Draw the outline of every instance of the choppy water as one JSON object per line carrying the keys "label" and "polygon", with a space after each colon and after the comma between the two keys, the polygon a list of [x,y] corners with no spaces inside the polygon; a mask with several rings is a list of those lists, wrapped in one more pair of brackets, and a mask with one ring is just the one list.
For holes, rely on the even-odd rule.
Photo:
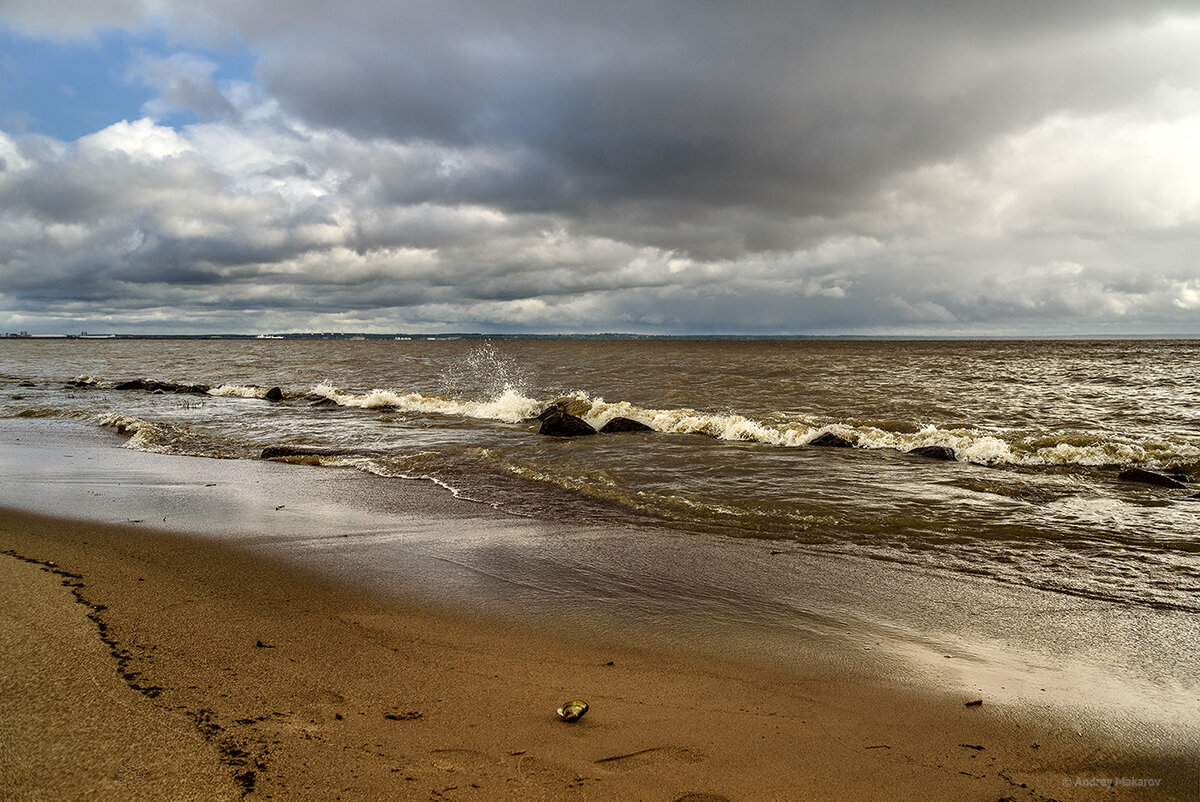
{"label": "choppy water", "polygon": [[[304,462],[353,467],[384,476],[434,481],[460,496],[519,515],[647,527],[647,536],[664,523],[699,538],[728,536],[764,539],[764,548],[841,552],[947,570],[1132,605],[1200,612],[1200,485],[1168,490],[1117,480],[1123,467],[1200,475],[1200,342],[1190,341],[1008,342],[723,341],[266,341],[0,340],[0,417],[67,417],[121,430],[132,449],[256,460],[264,447],[285,444],[341,449],[337,456],[305,457]],[[597,427],[618,414],[648,423],[655,432],[570,439],[539,437],[533,415],[563,396]],[[138,378],[213,386],[204,396],[113,389],[121,381]],[[955,462],[931,461],[904,453],[923,444],[953,448]],[[840,450],[807,445],[825,431],[839,434],[859,447]],[[269,386],[283,388],[283,402],[263,398]]]}

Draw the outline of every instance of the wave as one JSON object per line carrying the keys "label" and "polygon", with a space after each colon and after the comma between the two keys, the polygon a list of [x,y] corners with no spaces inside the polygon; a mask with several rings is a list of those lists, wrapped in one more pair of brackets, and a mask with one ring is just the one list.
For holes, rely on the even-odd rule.
{"label": "wave", "polygon": [[[1106,431],[1032,432],[965,425],[947,426],[909,420],[876,421],[823,419],[792,411],[775,411],[753,416],[735,412],[709,412],[688,408],[653,408],[622,401],[610,402],[582,391],[548,400],[535,398],[516,388],[507,374],[489,387],[475,389],[482,400],[392,389],[353,392],[326,382],[315,386],[306,394],[346,408],[461,417],[515,424],[533,418],[554,402],[598,429],[617,416],[636,420],[661,433],[703,435],[720,440],[750,442],[785,448],[803,447],[825,434],[833,434],[860,448],[907,452],[919,447],[940,446],[950,449],[958,461],[991,466],[1013,466],[1031,468],[1112,468],[1139,467],[1155,470],[1181,468],[1190,472],[1200,468],[1200,444],[1168,437],[1128,436]],[[265,398],[272,388],[255,385],[222,384],[207,391],[212,397]],[[131,425],[135,437],[131,447],[161,448],[161,441],[177,439],[146,428],[161,425],[145,421]],[[53,416],[53,411],[5,408],[5,414],[24,416]],[[295,401],[306,393],[294,390],[282,392],[285,400]],[[97,382],[96,377],[86,374],[75,377],[74,381]]]}
{"label": "wave", "polygon": [[450,483],[432,472],[422,470],[422,463],[438,461],[441,455],[435,452],[424,451],[408,454],[389,454],[353,453],[341,454],[301,453],[269,458],[273,461],[277,461],[326,467],[348,468],[390,479],[427,482],[439,487],[455,499],[489,506],[500,511],[504,511],[499,503],[487,501],[469,495],[465,490]]}
{"label": "wave", "polygon": [[172,436],[172,429],[178,428],[169,425],[122,414],[101,415],[98,422],[101,426],[114,429],[119,433],[130,436],[124,447],[136,450],[157,453],[168,453],[172,451],[170,443],[179,438]]}
{"label": "wave", "polygon": [[617,416],[639,420],[659,432],[706,435],[722,440],[755,442],[780,447],[802,447],[827,433],[836,435],[861,448],[907,452],[919,447],[942,446],[951,449],[958,461],[994,466],[1050,467],[1059,466],[1104,467],[1140,466],[1160,469],[1200,464],[1200,446],[1163,439],[1140,441],[1111,434],[1065,433],[1058,435],[1032,435],[1009,431],[989,431],[965,427],[944,428],[931,424],[914,424],[898,421],[886,429],[865,422],[847,421],[822,422],[800,416],[777,413],[774,421],[759,420],[739,414],[713,414],[690,409],[647,409],[625,402],[608,403],[602,398],[590,399],[583,393],[558,401],[567,403],[571,411],[598,429]]}
{"label": "wave", "polygon": [[340,406],[382,410],[396,410],[415,413],[427,413],[465,417],[514,423],[537,415],[545,405],[524,395],[512,388],[507,388],[494,397],[486,401],[463,400],[414,392],[405,393],[384,389],[377,389],[361,394],[346,391],[331,385],[322,383],[313,388],[310,394],[331,400]]}
{"label": "wave", "polygon": [[219,397],[235,397],[244,398],[265,399],[271,387],[262,387],[254,385],[237,385],[223,384],[208,390],[207,394]]}

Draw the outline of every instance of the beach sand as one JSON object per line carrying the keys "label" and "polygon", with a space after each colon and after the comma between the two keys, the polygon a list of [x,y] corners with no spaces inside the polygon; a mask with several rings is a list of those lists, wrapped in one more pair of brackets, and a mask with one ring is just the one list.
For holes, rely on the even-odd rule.
{"label": "beach sand", "polygon": [[[1079,736],[1069,721],[1049,721],[989,703],[968,707],[959,692],[938,695],[878,679],[818,676],[593,642],[586,633],[533,631],[346,589],[291,565],[212,539],[0,510],[0,569],[4,586],[0,785],[7,799],[481,799],[807,800],[1196,799],[1197,775],[1187,756],[1142,753]],[[576,724],[559,721],[554,709],[573,697],[587,700],[592,710]],[[1160,780],[1157,786],[1098,787],[1088,782],[1117,778]]]}

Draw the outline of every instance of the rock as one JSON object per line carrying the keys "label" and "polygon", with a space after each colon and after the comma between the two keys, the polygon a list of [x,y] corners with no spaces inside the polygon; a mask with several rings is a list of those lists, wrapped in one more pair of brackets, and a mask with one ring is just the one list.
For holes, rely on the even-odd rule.
{"label": "rock", "polygon": [[1194,481],[1193,476],[1188,473],[1186,469],[1180,466],[1173,466],[1164,470],[1164,474],[1165,474],[1178,481],[1188,483]]}
{"label": "rock", "polygon": [[24,388],[32,388],[36,387],[36,383],[29,381],[21,381],[18,386]]}
{"label": "rock", "polygon": [[1132,468],[1121,471],[1117,478],[1122,481],[1131,482],[1166,488],[1179,489],[1186,489],[1186,485],[1168,476],[1137,468]]}
{"label": "rock", "polygon": [[304,396],[303,400],[307,402],[312,407],[335,407],[340,405],[333,399],[327,396],[310,393]]}
{"label": "rock", "polygon": [[149,381],[142,379],[136,379],[117,384],[113,389],[118,390],[140,390],[165,394],[207,394],[211,388],[207,385],[190,385],[165,382]]}
{"label": "rock", "polygon": [[559,410],[553,410],[541,417],[542,423],[538,434],[553,436],[566,437],[596,435],[597,431],[590,424],[578,417]]}
{"label": "rock", "polygon": [[909,455],[917,456],[933,460],[952,461],[956,461],[956,455],[953,449],[945,446],[935,445],[923,446],[912,449],[905,453]]}
{"label": "rock", "polygon": [[284,397],[281,390],[278,386],[274,386],[269,388],[264,396],[264,399],[275,402],[282,401]]}
{"label": "rock", "polygon": [[575,397],[567,397],[558,399],[551,403],[536,418],[540,420],[545,420],[547,416],[551,415],[556,411],[581,418],[591,411],[592,403],[588,400]]}
{"label": "rock", "polygon": [[260,459],[272,459],[302,457],[370,456],[372,453],[365,451],[354,451],[350,449],[317,447],[293,445],[278,445],[265,447],[260,454]]}
{"label": "rock", "polygon": [[88,379],[90,380],[72,380],[67,382],[67,386],[78,388],[95,387],[96,383],[95,380]]}
{"label": "rock", "polygon": [[623,417],[615,417],[607,422],[599,431],[601,434],[631,432],[652,431],[651,427],[639,421]]}
{"label": "rock", "polygon": [[826,432],[809,442],[808,445],[822,447],[847,448],[853,445],[851,442],[831,432]]}

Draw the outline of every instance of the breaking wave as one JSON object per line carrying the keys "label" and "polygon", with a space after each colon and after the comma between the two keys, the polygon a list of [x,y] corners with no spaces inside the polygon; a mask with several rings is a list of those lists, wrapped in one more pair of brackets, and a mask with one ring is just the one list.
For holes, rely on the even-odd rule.
{"label": "breaking wave", "polygon": [[[356,393],[325,382],[307,390],[283,390],[285,400],[318,399],[351,409],[469,418],[515,424],[535,417],[553,402],[599,429],[616,416],[636,420],[661,433],[702,435],[721,440],[749,442],[785,448],[803,447],[825,434],[834,434],[860,449],[905,451],[937,445],[952,450],[958,461],[991,466],[1104,468],[1108,467],[1181,468],[1191,471],[1200,468],[1200,445],[1167,437],[1127,436],[1111,431],[1028,432],[997,427],[947,426],[908,420],[869,421],[821,419],[794,412],[768,412],[755,416],[731,412],[719,413],[688,408],[653,408],[622,401],[611,402],[580,392],[552,399],[537,399],[516,388],[512,371],[491,382],[478,381],[475,390],[482,400],[385,388]],[[155,416],[138,412],[131,418],[121,409],[100,413],[100,423],[131,435],[129,447],[147,450],[169,450],[169,442],[179,445],[180,437],[165,424],[152,422]],[[222,384],[207,391],[215,397],[264,399],[271,388],[256,385]],[[5,414],[23,417],[84,417],[79,409],[56,411],[47,407],[30,405],[5,408]],[[74,381],[97,382],[93,375],[78,375]]]}
{"label": "breaking wave", "polygon": [[209,395],[220,397],[232,397],[265,399],[270,388],[251,385],[233,385],[223,384],[208,391]]}
{"label": "breaking wave", "polygon": [[537,415],[545,405],[525,396],[509,387],[487,401],[462,400],[436,395],[380,389],[360,394],[346,391],[328,384],[320,384],[313,388],[310,394],[331,400],[340,406],[379,410],[396,410],[413,413],[426,413],[465,417],[514,423]]}
{"label": "breaking wave", "polygon": [[560,401],[572,412],[598,428],[617,416],[635,419],[660,432],[705,435],[724,440],[753,442],[782,447],[803,447],[825,433],[835,434],[860,448],[906,452],[919,447],[940,446],[952,449],[958,461],[987,465],[1013,465],[1025,467],[1071,466],[1092,467],[1134,466],[1165,468],[1200,464],[1200,446],[1163,439],[1139,441],[1110,434],[1027,435],[1019,432],[989,431],[964,427],[944,428],[930,424],[912,424],[896,421],[888,429],[860,422],[822,422],[779,412],[772,421],[757,420],[740,414],[715,414],[689,409],[647,409],[624,402],[611,403],[579,394]]}

